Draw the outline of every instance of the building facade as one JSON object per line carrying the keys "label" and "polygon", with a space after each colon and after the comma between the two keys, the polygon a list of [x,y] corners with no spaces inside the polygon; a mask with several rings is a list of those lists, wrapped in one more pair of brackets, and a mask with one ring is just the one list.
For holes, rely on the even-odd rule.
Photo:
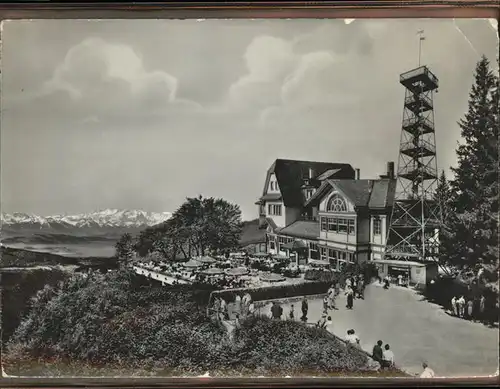
{"label": "building facade", "polygon": [[258,202],[260,226],[266,228],[267,251],[271,254],[294,258],[299,265],[304,265],[312,261],[327,261],[334,268],[340,271],[349,263],[360,263],[370,260],[382,259],[395,192],[394,163],[388,163],[386,174],[375,180],[359,179],[359,172],[347,164],[284,160],[278,159],[267,172],[263,193]]}

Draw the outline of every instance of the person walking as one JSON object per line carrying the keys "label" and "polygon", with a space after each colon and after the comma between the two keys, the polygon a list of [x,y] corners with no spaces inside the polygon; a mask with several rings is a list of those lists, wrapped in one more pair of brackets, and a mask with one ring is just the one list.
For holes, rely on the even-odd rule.
{"label": "person walking", "polygon": [[274,319],[278,319],[279,317],[279,311],[278,306],[276,302],[274,302],[272,303],[271,312],[271,317]]}
{"label": "person walking", "polygon": [[375,346],[373,348],[372,355],[372,359],[379,363],[382,367],[383,354],[383,350],[382,346],[383,344],[382,340],[379,340]]}
{"label": "person walking", "polygon": [[220,304],[222,320],[227,320],[229,319],[227,303],[225,299],[223,298],[221,298],[221,302]]}
{"label": "person walking", "polygon": [[301,304],[302,318],[300,319],[304,322],[308,321],[307,320],[308,308],[308,302],[305,296],[304,297]]}
{"label": "person walking", "polygon": [[383,368],[390,368],[394,367],[394,353],[390,349],[390,345],[388,344],[386,344],[384,348],[383,355]]}
{"label": "person walking", "polygon": [[435,375],[434,371],[430,368],[426,362],[423,362],[422,367],[423,367],[423,371],[420,375],[420,378],[434,378],[435,376]]}
{"label": "person walking", "polygon": [[459,316],[462,318],[464,318],[465,314],[465,299],[463,295],[458,299]]}
{"label": "person walking", "polygon": [[240,295],[238,294],[236,294],[235,299],[234,311],[238,314],[240,314],[241,313],[242,299]]}
{"label": "person walking", "polygon": [[452,300],[451,298],[451,305],[452,311],[455,317],[459,315],[458,311],[458,307],[457,300],[456,296],[453,296]]}
{"label": "person walking", "polygon": [[253,302],[254,301],[250,301],[250,303],[248,307],[248,314],[249,316],[253,316],[255,312],[255,306]]}
{"label": "person walking", "polygon": [[364,299],[364,280],[362,279],[360,279],[358,283],[357,288],[358,298],[363,299]]}
{"label": "person walking", "polygon": [[328,295],[325,295],[323,301],[323,312],[325,315],[328,314],[329,302],[329,300]]}
{"label": "person walking", "polygon": [[467,302],[467,318],[470,320],[474,319],[473,318],[473,308],[474,304],[472,299],[469,299]]}
{"label": "person walking", "polygon": [[351,309],[353,308],[353,293],[354,293],[352,288],[351,287],[347,287],[346,290],[347,301],[346,308]]}
{"label": "person walking", "polygon": [[484,321],[485,317],[485,309],[486,299],[484,295],[481,295],[481,297],[479,303],[479,317],[481,321]]}
{"label": "person walking", "polygon": [[329,308],[332,309],[336,309],[335,304],[335,290],[333,286],[332,284],[332,286],[329,290],[329,296],[328,294],[329,300]]}

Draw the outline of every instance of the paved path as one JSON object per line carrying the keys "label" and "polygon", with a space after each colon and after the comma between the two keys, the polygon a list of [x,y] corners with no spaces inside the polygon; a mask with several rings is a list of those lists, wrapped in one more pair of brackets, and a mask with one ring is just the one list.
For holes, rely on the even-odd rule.
{"label": "paved path", "polygon": [[[413,290],[395,287],[386,290],[376,284],[366,287],[365,300],[354,300],[354,310],[345,309],[346,301],[342,293],[337,302],[338,310],[333,310],[328,313],[332,318],[332,332],[343,339],[349,328],[354,329],[360,338],[363,349],[370,351],[378,339],[390,344],[395,356],[396,364],[412,374],[421,372],[421,362],[426,359],[438,376],[482,376],[494,374],[498,367],[499,351],[499,338],[498,329],[489,328],[479,323],[475,323],[450,316],[440,307],[424,300]],[[322,299],[309,300],[308,322],[315,322],[320,319],[322,312]],[[270,315],[270,304],[260,309],[263,314]],[[284,315],[288,316],[290,304],[283,304]],[[296,313],[300,312],[300,302],[294,304]]]}

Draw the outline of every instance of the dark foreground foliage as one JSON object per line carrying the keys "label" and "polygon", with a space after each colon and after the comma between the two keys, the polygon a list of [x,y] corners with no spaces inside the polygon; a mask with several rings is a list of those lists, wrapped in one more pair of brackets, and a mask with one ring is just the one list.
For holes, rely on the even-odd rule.
{"label": "dark foreground foliage", "polygon": [[104,369],[123,375],[199,375],[208,371],[212,375],[296,375],[366,374],[367,357],[362,351],[349,347],[323,330],[306,327],[302,323],[256,318],[243,322],[241,329],[236,331],[235,341],[231,342],[218,324],[210,321],[204,313],[211,290],[191,290],[187,287],[168,288],[155,286],[125,271],[94,275],[88,278],[74,277],[63,285],[61,289],[46,288],[39,292],[33,303],[33,307],[9,342],[2,360],[7,374],[33,374],[70,375],[103,374]]}

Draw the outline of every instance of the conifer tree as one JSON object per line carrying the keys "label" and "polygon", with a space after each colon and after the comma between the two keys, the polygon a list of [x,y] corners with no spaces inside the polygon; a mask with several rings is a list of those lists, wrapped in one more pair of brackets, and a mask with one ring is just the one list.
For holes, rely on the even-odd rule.
{"label": "conifer tree", "polygon": [[439,205],[442,224],[439,235],[439,260],[444,265],[448,265],[450,256],[453,256],[454,248],[454,236],[452,230],[450,229],[451,225],[451,218],[453,214],[453,208],[450,184],[446,177],[445,172],[442,171],[437,184],[435,195],[435,200]]}
{"label": "conifer tree", "polygon": [[475,73],[475,81],[470,93],[468,111],[459,122],[462,137],[464,142],[457,148],[458,166],[452,169],[455,174],[455,179],[452,183],[453,201],[454,212],[449,220],[454,242],[454,252],[451,256],[457,264],[475,267],[482,264],[493,264],[498,261],[498,257],[493,255],[495,250],[491,248],[498,245],[498,91],[498,77],[494,75],[490,68],[488,59],[484,55],[477,65]]}

